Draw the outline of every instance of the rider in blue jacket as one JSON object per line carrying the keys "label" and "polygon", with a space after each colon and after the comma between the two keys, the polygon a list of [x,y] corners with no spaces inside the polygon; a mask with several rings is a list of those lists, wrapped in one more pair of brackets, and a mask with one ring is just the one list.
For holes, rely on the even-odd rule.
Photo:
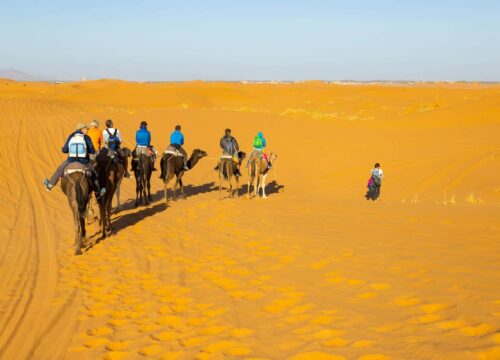
{"label": "rider in blue jacket", "polygon": [[186,152],[182,147],[184,144],[184,136],[181,131],[181,126],[176,124],[175,131],[171,134],[170,139],[170,145],[179,151],[183,156],[184,166],[184,170],[189,170],[188,166],[187,165],[188,156]]}
{"label": "rider in blue jacket", "polygon": [[146,121],[142,121],[140,125],[140,129],[136,133],[136,154],[138,155],[142,153],[146,154],[148,156],[152,156],[153,160],[153,171],[156,171],[156,168],[154,166],[154,162],[156,159],[156,155],[154,147],[151,144],[151,134],[147,127],[148,125]]}
{"label": "rider in blue jacket", "polygon": [[141,146],[145,147],[150,146],[151,140],[151,134],[149,130],[147,128],[147,124],[145,121],[141,121],[140,129],[136,132],[136,142],[137,146]]}

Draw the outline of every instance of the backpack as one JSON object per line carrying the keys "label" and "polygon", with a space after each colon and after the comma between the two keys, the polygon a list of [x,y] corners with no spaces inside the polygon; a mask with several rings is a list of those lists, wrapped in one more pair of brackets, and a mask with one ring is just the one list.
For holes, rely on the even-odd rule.
{"label": "backpack", "polygon": [[73,135],[68,144],[69,152],[69,157],[76,158],[86,158],[87,156],[87,145],[85,139],[85,135],[83,134],[78,133]]}
{"label": "backpack", "polygon": [[114,133],[113,134],[108,130],[110,129],[106,129],[106,130],[109,135],[107,142],[107,144],[108,148],[115,151],[118,150],[120,143],[121,143],[118,137],[117,138],[117,133],[118,129],[115,129]]}
{"label": "backpack", "polygon": [[379,176],[373,175],[372,174],[373,183],[374,185],[379,186],[381,185],[381,178]]}
{"label": "backpack", "polygon": [[263,148],[263,141],[261,137],[257,136],[254,139],[254,140],[253,144],[254,148],[261,149]]}

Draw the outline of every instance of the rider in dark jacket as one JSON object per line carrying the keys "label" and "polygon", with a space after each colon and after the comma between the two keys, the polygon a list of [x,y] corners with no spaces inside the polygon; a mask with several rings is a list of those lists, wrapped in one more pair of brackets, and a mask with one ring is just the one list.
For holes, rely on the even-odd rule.
{"label": "rider in dark jacket", "polygon": [[[223,154],[221,155],[226,157],[228,156],[233,157],[238,156],[239,148],[238,142],[237,141],[231,134],[231,129],[225,129],[225,133],[224,135],[220,140],[220,146],[222,150]],[[216,171],[220,170],[219,169],[220,161],[215,168]],[[237,176],[240,176],[239,170],[237,170]]]}

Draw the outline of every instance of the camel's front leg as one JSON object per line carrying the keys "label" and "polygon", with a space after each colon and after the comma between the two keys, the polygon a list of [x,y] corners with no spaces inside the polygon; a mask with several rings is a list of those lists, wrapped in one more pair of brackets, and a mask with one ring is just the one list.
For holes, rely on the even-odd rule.
{"label": "camel's front leg", "polygon": [[173,188],[173,200],[176,201],[176,193],[178,185],[178,178],[176,178]]}
{"label": "camel's front leg", "polygon": [[120,195],[120,191],[121,183],[123,178],[120,178],[117,185],[116,192],[117,206],[117,210],[121,210]]}
{"label": "camel's front leg", "polygon": [[262,189],[263,198],[267,198],[266,194],[265,193],[266,180],[267,174],[266,174],[262,176],[262,181],[260,186]]}
{"label": "camel's front leg", "polygon": [[259,196],[258,188],[259,186],[259,175],[256,175],[254,178],[254,196],[257,197]]}
{"label": "camel's front leg", "polygon": [[185,198],[185,196],[183,184],[182,178],[179,178],[179,186],[181,194],[182,197]]}
{"label": "camel's front leg", "polygon": [[164,184],[164,191],[165,203],[169,202],[168,201],[168,182],[165,178],[163,182]]}
{"label": "camel's front leg", "polygon": [[250,190],[251,182],[253,181],[249,175],[249,177],[247,181],[247,198],[250,198]]}

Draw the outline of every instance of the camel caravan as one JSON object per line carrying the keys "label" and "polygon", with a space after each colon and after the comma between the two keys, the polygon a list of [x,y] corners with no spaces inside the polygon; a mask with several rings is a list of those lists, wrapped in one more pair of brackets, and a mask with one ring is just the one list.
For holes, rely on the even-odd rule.
{"label": "camel caravan", "polygon": [[[85,247],[86,223],[99,220],[101,237],[104,238],[113,234],[111,218],[113,197],[117,197],[117,209],[121,209],[120,196],[120,186],[123,178],[131,178],[128,171],[129,161],[136,180],[136,193],[135,206],[150,204],[153,200],[151,193],[151,179],[158,153],[151,143],[151,134],[147,128],[147,122],[142,121],[136,135],[136,146],[133,151],[121,146],[123,139],[118,128],[115,128],[112,120],[106,120],[106,129],[100,130],[98,121],[94,119],[89,126],[82,123],[78,124],[75,131],[69,135],[62,149],[63,153],[68,154],[67,159],[62,162],[50,179],[45,179],[43,184],[48,191],[55,187],[60,179],[62,191],[66,195],[73,214],[75,229],[75,255],[80,255]],[[183,148],[184,136],[181,131],[181,126],[177,125],[170,137],[170,144],[160,158],[160,177],[163,181],[164,199],[167,205],[169,185],[174,181],[172,199],[176,200],[177,189],[180,189],[181,196],[185,197],[182,178],[186,171],[192,170],[202,158],[207,157],[207,152],[200,149],[194,149],[190,157]],[[240,172],[241,165],[246,157],[246,152],[240,151],[239,146],[230,129],[226,129],[220,143],[222,154],[215,169],[219,175],[219,197],[222,198],[223,185],[227,185],[229,197],[238,197]],[[262,198],[266,198],[265,190],[266,178],[277,157],[275,153],[265,154],[266,140],[260,131],[254,138],[253,149],[245,165],[248,170],[247,197],[251,198],[251,185],[254,197],[258,197],[262,189]],[[95,210],[93,203],[97,203],[99,211]]]}

